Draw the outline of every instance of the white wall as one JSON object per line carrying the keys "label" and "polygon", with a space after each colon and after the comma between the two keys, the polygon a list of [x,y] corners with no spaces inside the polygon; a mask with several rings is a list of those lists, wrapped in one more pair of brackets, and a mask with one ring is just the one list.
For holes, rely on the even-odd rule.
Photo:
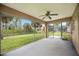
{"label": "white wall", "polygon": [[72,27],[73,27],[72,34],[72,41],[76,49],[76,50],[78,53],[79,55],[79,14],[78,16],[79,8],[79,3],[74,13],[72,18],[73,22]]}

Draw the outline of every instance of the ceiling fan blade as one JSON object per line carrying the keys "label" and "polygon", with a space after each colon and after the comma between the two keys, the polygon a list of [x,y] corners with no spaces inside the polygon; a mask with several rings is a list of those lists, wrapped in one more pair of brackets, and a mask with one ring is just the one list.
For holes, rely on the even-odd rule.
{"label": "ceiling fan blade", "polygon": [[51,16],[55,15],[59,15],[57,14],[50,14]]}
{"label": "ceiling fan blade", "polygon": [[45,18],[46,17],[41,18],[44,20]]}
{"label": "ceiling fan blade", "polygon": [[53,19],[49,16],[48,15],[49,19]]}

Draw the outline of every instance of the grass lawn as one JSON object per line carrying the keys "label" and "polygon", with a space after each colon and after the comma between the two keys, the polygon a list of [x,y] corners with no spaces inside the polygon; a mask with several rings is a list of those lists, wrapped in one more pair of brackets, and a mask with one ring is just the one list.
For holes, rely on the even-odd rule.
{"label": "grass lawn", "polygon": [[[61,32],[54,32],[54,36],[61,36]],[[53,32],[49,32],[49,36],[52,36],[53,34]]]}
{"label": "grass lawn", "polygon": [[[68,33],[64,32],[62,33],[64,34],[62,34],[64,38],[65,39],[69,39],[70,37]],[[54,36],[61,36],[61,32],[54,32]],[[53,36],[53,32],[49,32],[49,36]]]}
{"label": "grass lawn", "polygon": [[4,37],[3,41],[2,39],[1,42],[1,51],[2,53],[7,52],[16,48],[20,47],[24,45],[32,42],[43,38],[44,37],[43,34],[35,34],[35,39],[32,38],[34,38],[34,34],[28,34],[24,35],[18,35],[14,36]]}

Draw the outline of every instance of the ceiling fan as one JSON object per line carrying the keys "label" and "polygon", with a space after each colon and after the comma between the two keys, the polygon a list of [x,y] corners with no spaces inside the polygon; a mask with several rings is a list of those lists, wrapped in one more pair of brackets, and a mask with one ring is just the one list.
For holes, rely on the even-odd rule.
{"label": "ceiling fan", "polygon": [[48,11],[45,13],[46,14],[39,16],[44,18],[42,18],[43,20],[47,17],[50,19],[52,19],[51,15],[52,16],[57,16],[59,14],[51,14],[50,11]]}

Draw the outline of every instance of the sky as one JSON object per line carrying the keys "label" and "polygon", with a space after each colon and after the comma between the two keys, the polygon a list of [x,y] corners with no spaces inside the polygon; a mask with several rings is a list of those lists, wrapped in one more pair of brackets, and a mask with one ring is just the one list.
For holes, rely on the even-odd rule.
{"label": "sky", "polygon": [[30,24],[32,23],[32,21],[28,19],[21,19],[21,24],[24,25],[25,23]]}

